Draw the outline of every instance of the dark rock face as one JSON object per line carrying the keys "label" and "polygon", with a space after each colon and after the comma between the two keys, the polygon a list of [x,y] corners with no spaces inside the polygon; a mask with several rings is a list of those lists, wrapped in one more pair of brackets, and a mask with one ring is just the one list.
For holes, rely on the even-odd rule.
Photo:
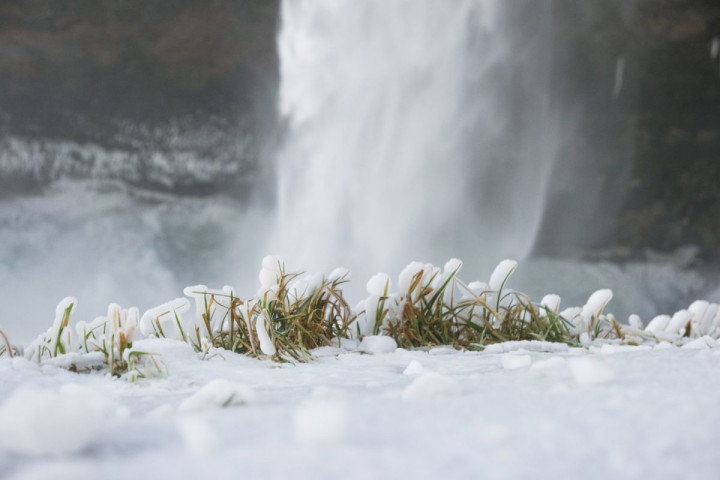
{"label": "dark rock face", "polygon": [[[157,188],[203,191],[202,185],[183,173],[191,155],[213,165],[205,170],[207,183],[228,181],[239,170],[248,171],[261,155],[263,136],[272,129],[277,79],[275,44],[278,3],[271,0],[191,0],[125,1],[69,0],[63,3],[46,0],[7,0],[0,5],[0,126],[4,140],[0,168],[5,186],[42,184],[54,176],[104,175]],[[99,158],[109,153],[116,156],[112,166]]]}
{"label": "dark rock face", "polygon": [[559,237],[575,235],[578,244],[588,247],[618,247],[623,251],[645,249],[671,251],[688,244],[696,245],[708,256],[716,258],[720,255],[720,190],[715,186],[720,177],[720,57],[710,58],[713,42],[720,42],[720,2],[712,0],[589,0],[580,2],[556,0],[555,63],[555,96],[566,108],[567,128],[576,135],[560,150],[560,164],[570,169],[582,163],[582,171],[574,171],[573,188],[558,192],[550,201],[549,210],[560,216],[568,202],[581,203],[589,197],[593,207],[585,209],[590,214],[579,233],[561,222],[545,229],[539,247],[552,253]]}
{"label": "dark rock face", "polygon": [[635,154],[632,189],[619,225],[618,238],[631,246],[650,244],[659,249],[671,249],[683,244],[692,243],[702,248],[704,252],[717,258],[720,253],[720,190],[716,185],[720,177],[720,57],[711,57],[712,44],[720,41],[720,3],[713,1],[671,1],[655,2],[647,0],[638,4],[635,20],[634,37],[638,51],[638,65],[633,73],[633,81],[638,87],[636,108],[632,112],[636,123]]}
{"label": "dark rock face", "polygon": [[[276,130],[275,105],[278,79],[275,43],[280,0],[4,0],[0,5],[0,191],[5,194],[43,185],[56,178],[92,176],[115,178],[144,187],[197,194],[222,188],[245,192],[251,188],[243,182],[263,168],[263,152]],[[565,254],[558,245],[572,243],[587,248],[616,246],[631,249],[672,250],[686,244],[697,244],[707,256],[720,259],[720,74],[720,55],[710,58],[714,39],[720,47],[720,1],[710,0],[553,0],[553,98],[562,111],[567,139],[560,145],[558,181],[547,210],[557,221],[547,222],[538,247],[539,252]],[[590,216],[577,228],[578,220],[562,215],[569,202]],[[532,1],[526,11],[517,15],[532,15]]]}

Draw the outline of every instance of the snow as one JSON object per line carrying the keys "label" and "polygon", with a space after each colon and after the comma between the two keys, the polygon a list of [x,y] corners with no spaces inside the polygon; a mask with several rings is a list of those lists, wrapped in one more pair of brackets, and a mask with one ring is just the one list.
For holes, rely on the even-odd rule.
{"label": "snow", "polygon": [[513,370],[528,367],[531,365],[532,361],[531,357],[528,355],[524,355],[513,353],[506,353],[501,357],[501,361],[502,365],[505,370]]}
{"label": "snow", "polygon": [[218,439],[216,431],[208,421],[198,416],[185,416],[178,419],[177,424],[177,428],[184,442],[186,450],[193,455],[202,456],[208,455],[218,447]]}
{"label": "snow", "polygon": [[[205,313],[219,332],[231,306],[222,300],[235,292],[230,286],[215,291],[201,284],[184,290],[196,304],[192,320],[182,317],[191,307],[186,297],[149,309],[138,323],[139,311],[111,304],[105,316],[76,324],[77,339],[64,317],[77,302],[68,296],[58,308],[54,325],[38,339],[28,356],[0,357],[0,478],[48,478],[47,464],[72,477],[120,479],[141,474],[150,478],[234,478],[240,468],[248,478],[474,478],[480,470],[486,478],[719,478],[720,453],[713,448],[720,439],[720,357],[718,304],[698,301],[670,316],[655,317],[644,331],[639,316],[620,328],[605,308],[612,297],[610,289],[598,290],[580,307],[568,307],[560,314],[588,330],[577,330],[582,347],[542,341],[513,341],[486,346],[482,351],[462,351],[440,344],[407,351],[386,335],[370,335],[379,305],[388,318],[396,318],[407,301],[412,278],[419,280],[419,291],[433,291],[462,265],[453,258],[442,270],[430,264],[410,263],[399,277],[400,294],[389,294],[390,276],[379,273],[368,282],[369,297],[355,310],[360,334],[313,350],[311,362],[294,364],[277,357],[267,303],[278,291],[277,282],[285,270],[278,257],[265,258],[259,298],[246,300],[236,309],[252,331],[263,355],[256,359],[211,346],[204,337],[190,344],[182,332],[203,327]],[[315,273],[292,276],[287,290],[300,300],[328,277],[343,281],[349,273],[341,269],[327,277]],[[507,259],[496,268],[488,284],[469,284],[465,292],[492,296],[518,265]],[[109,353],[140,361],[118,379],[107,367]],[[546,295],[541,303],[551,312],[560,310],[560,296]],[[136,325],[150,338],[132,340]],[[459,279],[451,286],[462,293],[463,282]],[[609,324],[622,331],[607,333]]]}
{"label": "snow", "polygon": [[244,385],[239,384],[223,379],[214,379],[207,384],[194,394],[183,401],[179,407],[179,411],[193,411],[211,408],[216,408],[243,405],[251,401],[254,397],[254,393],[252,389]]}
{"label": "snow", "polygon": [[262,314],[257,317],[255,328],[256,327],[257,334],[260,345],[260,348],[263,354],[271,356],[276,354],[276,349],[270,337],[266,328],[266,322],[264,314]]}
{"label": "snow", "polygon": [[366,286],[367,293],[370,295],[381,296],[387,295],[389,293],[391,286],[391,281],[389,276],[385,273],[377,273],[370,278],[367,283]]}
{"label": "snow", "polygon": [[10,452],[33,456],[74,454],[87,448],[97,433],[104,417],[112,407],[112,403],[92,390],[78,384],[64,384],[58,389],[42,389],[31,386],[22,386],[13,391],[0,405],[0,446]]}
{"label": "snow", "polygon": [[295,409],[293,416],[293,426],[295,439],[302,445],[318,447],[336,444],[343,440],[348,431],[349,417],[348,409],[342,395],[325,388],[318,388],[302,403]]}
{"label": "snow", "polygon": [[416,360],[412,360],[408,365],[403,371],[403,374],[412,376],[419,375],[425,372],[424,368],[420,362]]}
{"label": "snow", "polygon": [[586,321],[588,321],[593,317],[598,317],[602,312],[606,305],[609,303],[613,296],[613,292],[608,289],[600,289],[602,290],[595,291],[588,299],[582,310],[581,314]]}
{"label": "snow", "polygon": [[[135,347],[158,354],[168,369],[167,376],[130,383],[101,373],[77,374],[46,364],[40,366],[23,358],[0,357],[0,478],[103,478],[111,480],[136,477],[189,479],[201,477],[229,479],[241,472],[248,478],[475,478],[480,470],[485,478],[693,478],[710,480],[720,477],[720,451],[715,447],[720,439],[720,357],[687,348],[636,350],[618,346],[611,356],[600,353],[601,348],[546,351],[527,342],[520,353],[533,359],[530,367],[506,372],[501,363],[507,349],[497,346],[496,351],[464,352],[443,348],[443,355],[397,349],[391,353],[364,355],[348,350],[317,358],[309,364],[279,364],[222,351],[220,355],[204,361],[188,344],[168,339],[137,340]],[[253,401],[230,408],[213,407],[188,413],[178,407],[217,379],[246,386],[255,392]],[[425,372],[414,375],[402,374],[412,364],[420,364]]]}
{"label": "snow", "polygon": [[514,272],[518,265],[515,260],[506,259],[498,264],[492,274],[489,281],[489,288],[497,293],[509,277]]}
{"label": "snow", "polygon": [[417,377],[412,383],[405,388],[402,394],[402,399],[406,401],[420,401],[446,397],[452,397],[461,393],[462,389],[460,383],[454,378],[434,372],[430,372]]}
{"label": "snow", "polygon": [[377,354],[392,353],[397,347],[397,343],[393,338],[386,336],[374,336],[370,335],[364,337],[357,349],[363,352],[373,354]]}
{"label": "snow", "polygon": [[615,376],[613,370],[604,363],[598,360],[591,358],[575,358],[570,360],[569,365],[572,375],[576,383],[581,386],[595,386],[612,380]]}
{"label": "snow", "polygon": [[720,348],[720,343],[708,335],[698,338],[682,346],[682,348],[691,349],[715,349]]}
{"label": "snow", "polygon": [[[561,300],[561,296],[554,294],[548,294],[543,297],[540,303],[541,306],[545,307],[552,312],[556,313],[560,312],[559,311]],[[542,314],[546,313],[543,310]]]}

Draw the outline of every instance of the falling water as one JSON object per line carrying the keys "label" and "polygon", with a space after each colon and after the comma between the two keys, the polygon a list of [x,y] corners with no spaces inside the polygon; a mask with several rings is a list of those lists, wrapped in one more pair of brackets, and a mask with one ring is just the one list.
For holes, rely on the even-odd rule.
{"label": "falling water", "polygon": [[278,221],[274,248],[294,265],[324,269],[342,264],[363,275],[378,270],[395,271],[411,259],[441,260],[458,255],[473,266],[485,268],[505,257],[524,258],[530,253],[543,218],[546,194],[555,157],[553,112],[548,98],[549,62],[538,53],[552,21],[545,7],[534,5],[534,17],[525,19],[531,30],[513,24],[523,4],[494,0],[456,0],[449,6],[447,0],[284,0],[278,44],[281,70],[280,113],[287,125],[286,140],[278,165]]}

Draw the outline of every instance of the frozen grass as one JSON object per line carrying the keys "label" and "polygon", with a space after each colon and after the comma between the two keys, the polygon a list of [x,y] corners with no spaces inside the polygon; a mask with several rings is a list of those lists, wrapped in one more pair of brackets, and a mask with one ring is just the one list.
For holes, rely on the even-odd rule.
{"label": "frozen grass", "polygon": [[[111,304],[106,315],[88,323],[78,322],[75,328],[78,337],[74,338],[69,323],[78,301],[71,297],[63,299],[57,307],[54,324],[24,350],[25,357],[40,362],[47,360],[76,371],[107,368],[112,375],[134,379],[166,374],[162,361],[151,353],[133,348],[133,339],[138,329],[148,337],[171,338],[187,342],[203,358],[208,359],[227,351],[280,361],[305,362],[313,359],[311,351],[320,347],[354,348],[364,337],[381,335],[392,338],[399,347],[411,349],[445,346],[468,350],[481,350],[494,343],[531,340],[581,346],[604,344],[649,345],[665,342],[681,345],[714,345],[720,334],[720,306],[700,300],[671,316],[657,316],[645,328],[638,316],[631,316],[628,325],[622,325],[605,310],[613,295],[610,290],[598,290],[591,295],[584,306],[560,309],[561,298],[556,295],[546,295],[539,303],[507,287],[517,265],[512,259],[501,262],[491,274],[488,282],[463,282],[458,275],[463,263],[454,258],[442,268],[413,261],[398,276],[398,291],[393,293],[391,278],[385,274],[376,274],[367,283],[368,297],[352,310],[341,290],[351,277],[347,270],[337,269],[328,275],[288,272],[280,258],[269,256],[263,260],[259,278],[261,287],[255,296],[240,298],[230,286],[215,291],[203,285],[187,287],[183,293],[194,302],[194,314],[189,314],[191,303],[187,298],[179,298],[150,309],[141,316],[136,308],[122,309],[119,305]],[[0,354],[19,355],[23,350],[12,345],[0,330]]]}
{"label": "frozen grass", "polygon": [[288,357],[301,361],[311,360],[309,350],[324,346],[329,346],[336,339],[348,338],[350,327],[355,318],[343,295],[341,287],[347,280],[347,274],[320,278],[311,276],[307,278],[298,273],[286,273],[281,266],[276,288],[269,289],[256,304],[254,313],[256,321],[264,321],[269,328],[268,332],[278,358]]}
{"label": "frozen grass", "polygon": [[12,345],[8,337],[2,329],[0,329],[0,356],[7,355],[11,357],[11,358],[15,356],[21,354],[18,348]]}
{"label": "frozen grass", "polygon": [[492,276],[500,279],[498,290],[483,285],[479,288],[471,288],[457,277],[462,262],[450,260],[443,273],[431,265],[425,265],[413,272],[408,288],[401,295],[391,298],[386,295],[381,298],[376,315],[376,329],[394,338],[400,347],[409,348],[442,345],[451,345],[457,348],[483,348],[485,344],[516,340],[537,340],[577,344],[577,336],[573,332],[571,323],[546,307],[535,306],[526,295],[514,291],[505,292],[505,285],[516,266],[506,270],[506,264],[500,264]]}

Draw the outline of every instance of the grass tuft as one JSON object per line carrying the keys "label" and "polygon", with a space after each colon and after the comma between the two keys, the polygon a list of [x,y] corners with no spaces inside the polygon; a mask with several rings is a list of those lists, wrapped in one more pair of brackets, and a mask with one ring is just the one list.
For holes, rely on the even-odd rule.
{"label": "grass tuft", "polygon": [[12,358],[17,355],[21,355],[21,350],[17,347],[12,345],[8,337],[2,329],[0,329],[0,341],[3,341],[0,344],[0,356],[7,355]]}

